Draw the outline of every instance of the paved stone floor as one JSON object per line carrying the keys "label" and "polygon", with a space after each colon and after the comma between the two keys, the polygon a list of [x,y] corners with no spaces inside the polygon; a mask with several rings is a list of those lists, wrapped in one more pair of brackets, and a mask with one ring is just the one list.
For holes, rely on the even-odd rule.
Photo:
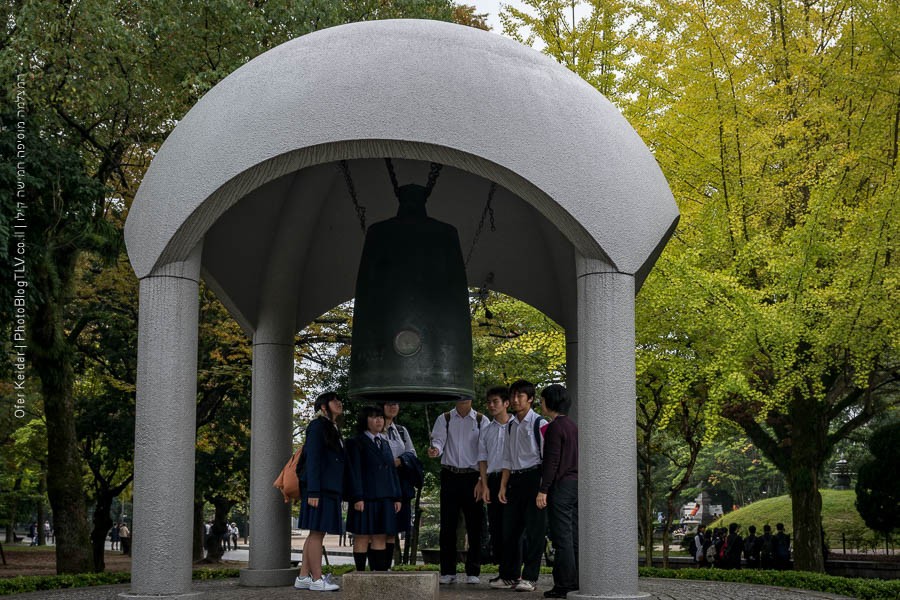
{"label": "paved stone floor", "polygon": [[[840,600],[847,597],[830,594],[765,586],[726,583],[640,578],[640,590],[651,595],[652,600]],[[326,594],[282,588],[251,588],[239,587],[236,579],[195,583],[193,590],[207,592],[203,600],[298,600],[314,598],[326,598],[330,600],[341,600],[343,594],[339,591]],[[486,576],[481,585],[460,584],[440,587],[440,597],[445,600],[535,600],[543,598],[542,592],[552,586],[550,576],[543,575],[539,584],[539,592],[525,594],[488,588]],[[128,591],[129,585],[120,585],[68,590],[47,591],[9,596],[10,598],[36,600],[115,600],[120,593]]]}

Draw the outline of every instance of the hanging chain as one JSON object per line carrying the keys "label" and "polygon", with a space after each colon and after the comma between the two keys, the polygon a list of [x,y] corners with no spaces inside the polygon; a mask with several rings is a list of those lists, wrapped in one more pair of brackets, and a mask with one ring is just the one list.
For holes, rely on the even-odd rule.
{"label": "hanging chain", "polygon": [[399,199],[400,194],[398,181],[396,175],[393,164],[390,158],[386,157],[385,161],[393,188],[396,197]]}
{"label": "hanging chain", "polygon": [[426,200],[430,196],[443,166],[442,164],[432,162],[430,168],[428,179],[426,187],[425,196]]}
{"label": "hanging chain", "polygon": [[341,160],[339,163],[340,170],[342,171],[351,199],[358,217],[362,231],[365,233],[366,229],[366,224],[365,220],[366,210],[365,206],[360,206],[354,184],[350,172],[348,164],[346,160]]}
{"label": "hanging chain", "polygon": [[496,229],[494,211],[492,205],[492,201],[498,185],[494,182],[491,182],[487,200],[473,238],[472,244],[465,260],[465,264],[467,267],[483,230],[486,218],[489,217],[490,223],[490,231],[495,233]]}

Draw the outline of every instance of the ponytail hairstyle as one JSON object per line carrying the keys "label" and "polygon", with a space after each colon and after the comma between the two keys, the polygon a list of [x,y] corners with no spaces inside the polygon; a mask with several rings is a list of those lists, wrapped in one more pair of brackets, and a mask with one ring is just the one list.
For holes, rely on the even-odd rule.
{"label": "ponytail hairstyle", "polygon": [[335,392],[331,391],[320,394],[316,399],[314,403],[314,408],[318,418],[327,420],[329,423],[323,428],[324,436],[325,445],[335,451],[340,451],[342,447],[340,432],[334,416],[329,409],[329,402],[335,399],[340,400],[339,395]]}

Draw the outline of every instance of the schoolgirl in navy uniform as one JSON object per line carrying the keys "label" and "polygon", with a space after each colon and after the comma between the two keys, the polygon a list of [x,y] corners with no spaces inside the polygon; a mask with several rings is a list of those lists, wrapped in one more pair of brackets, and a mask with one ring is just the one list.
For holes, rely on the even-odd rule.
{"label": "schoolgirl in navy uniform", "polygon": [[371,570],[383,571],[388,569],[390,561],[386,548],[386,540],[397,533],[396,513],[401,509],[401,490],[392,452],[388,443],[381,433],[384,427],[384,414],[382,408],[371,406],[362,408],[357,423],[358,435],[348,441],[347,448],[350,478],[348,494],[350,498],[347,521],[347,531],[354,534],[354,560],[357,570],[364,570],[368,548],[371,543]]}
{"label": "schoolgirl in navy uniform", "polygon": [[317,591],[334,591],[340,587],[328,577],[323,577],[321,566],[323,551],[323,539],[325,534],[340,534],[342,529],[342,499],[346,459],[346,452],[336,420],[343,412],[343,404],[335,392],[327,392],[317,397],[314,404],[316,418],[308,425],[303,453],[305,457],[299,475],[301,486],[301,505],[298,529],[310,530],[303,547],[302,561],[299,574],[295,582],[295,588]]}

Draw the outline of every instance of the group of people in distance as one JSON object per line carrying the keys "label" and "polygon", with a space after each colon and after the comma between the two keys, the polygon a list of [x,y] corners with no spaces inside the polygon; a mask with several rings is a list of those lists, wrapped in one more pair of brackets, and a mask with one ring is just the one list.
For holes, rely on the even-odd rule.
{"label": "group of people in distance", "polygon": [[[481,584],[481,557],[478,548],[482,536],[483,510],[487,507],[493,562],[499,565],[499,574],[488,582],[492,588],[535,591],[549,524],[549,535],[554,547],[553,588],[544,592],[546,598],[562,598],[578,588],[578,549],[577,498],[578,460],[577,425],[567,417],[570,402],[564,387],[554,383],[541,391],[541,415],[534,411],[535,386],[521,379],[508,387],[493,387],[486,393],[487,416],[473,410],[471,399],[457,401],[455,408],[436,417],[427,456],[440,460],[440,584]],[[302,489],[299,528],[309,530],[294,588],[330,592],[340,587],[321,570],[323,535],[342,533],[342,500],[348,500],[346,530],[354,535],[353,552],[356,569],[389,570],[396,533],[409,529],[411,498],[422,481],[422,467],[407,429],[395,422],[400,407],[393,401],[365,407],[358,413],[356,437],[344,441],[335,419],[344,412],[340,397],[331,391],[315,399],[316,418],[308,425],[299,475]],[[463,512],[470,548],[466,558],[464,579],[456,575],[456,533],[459,513]]]}
{"label": "group of people in distance", "polygon": [[756,536],[757,528],[752,525],[748,527],[748,534],[746,538],[742,537],[739,524],[733,523],[726,527],[710,529],[700,526],[690,545],[692,555],[698,566],[728,569],[742,569],[742,557],[747,567],[753,569],[769,569],[786,570],[790,568],[790,536],[785,532],[783,523],[776,523],[776,531],[774,535],[769,524],[764,525],[762,536]]}

